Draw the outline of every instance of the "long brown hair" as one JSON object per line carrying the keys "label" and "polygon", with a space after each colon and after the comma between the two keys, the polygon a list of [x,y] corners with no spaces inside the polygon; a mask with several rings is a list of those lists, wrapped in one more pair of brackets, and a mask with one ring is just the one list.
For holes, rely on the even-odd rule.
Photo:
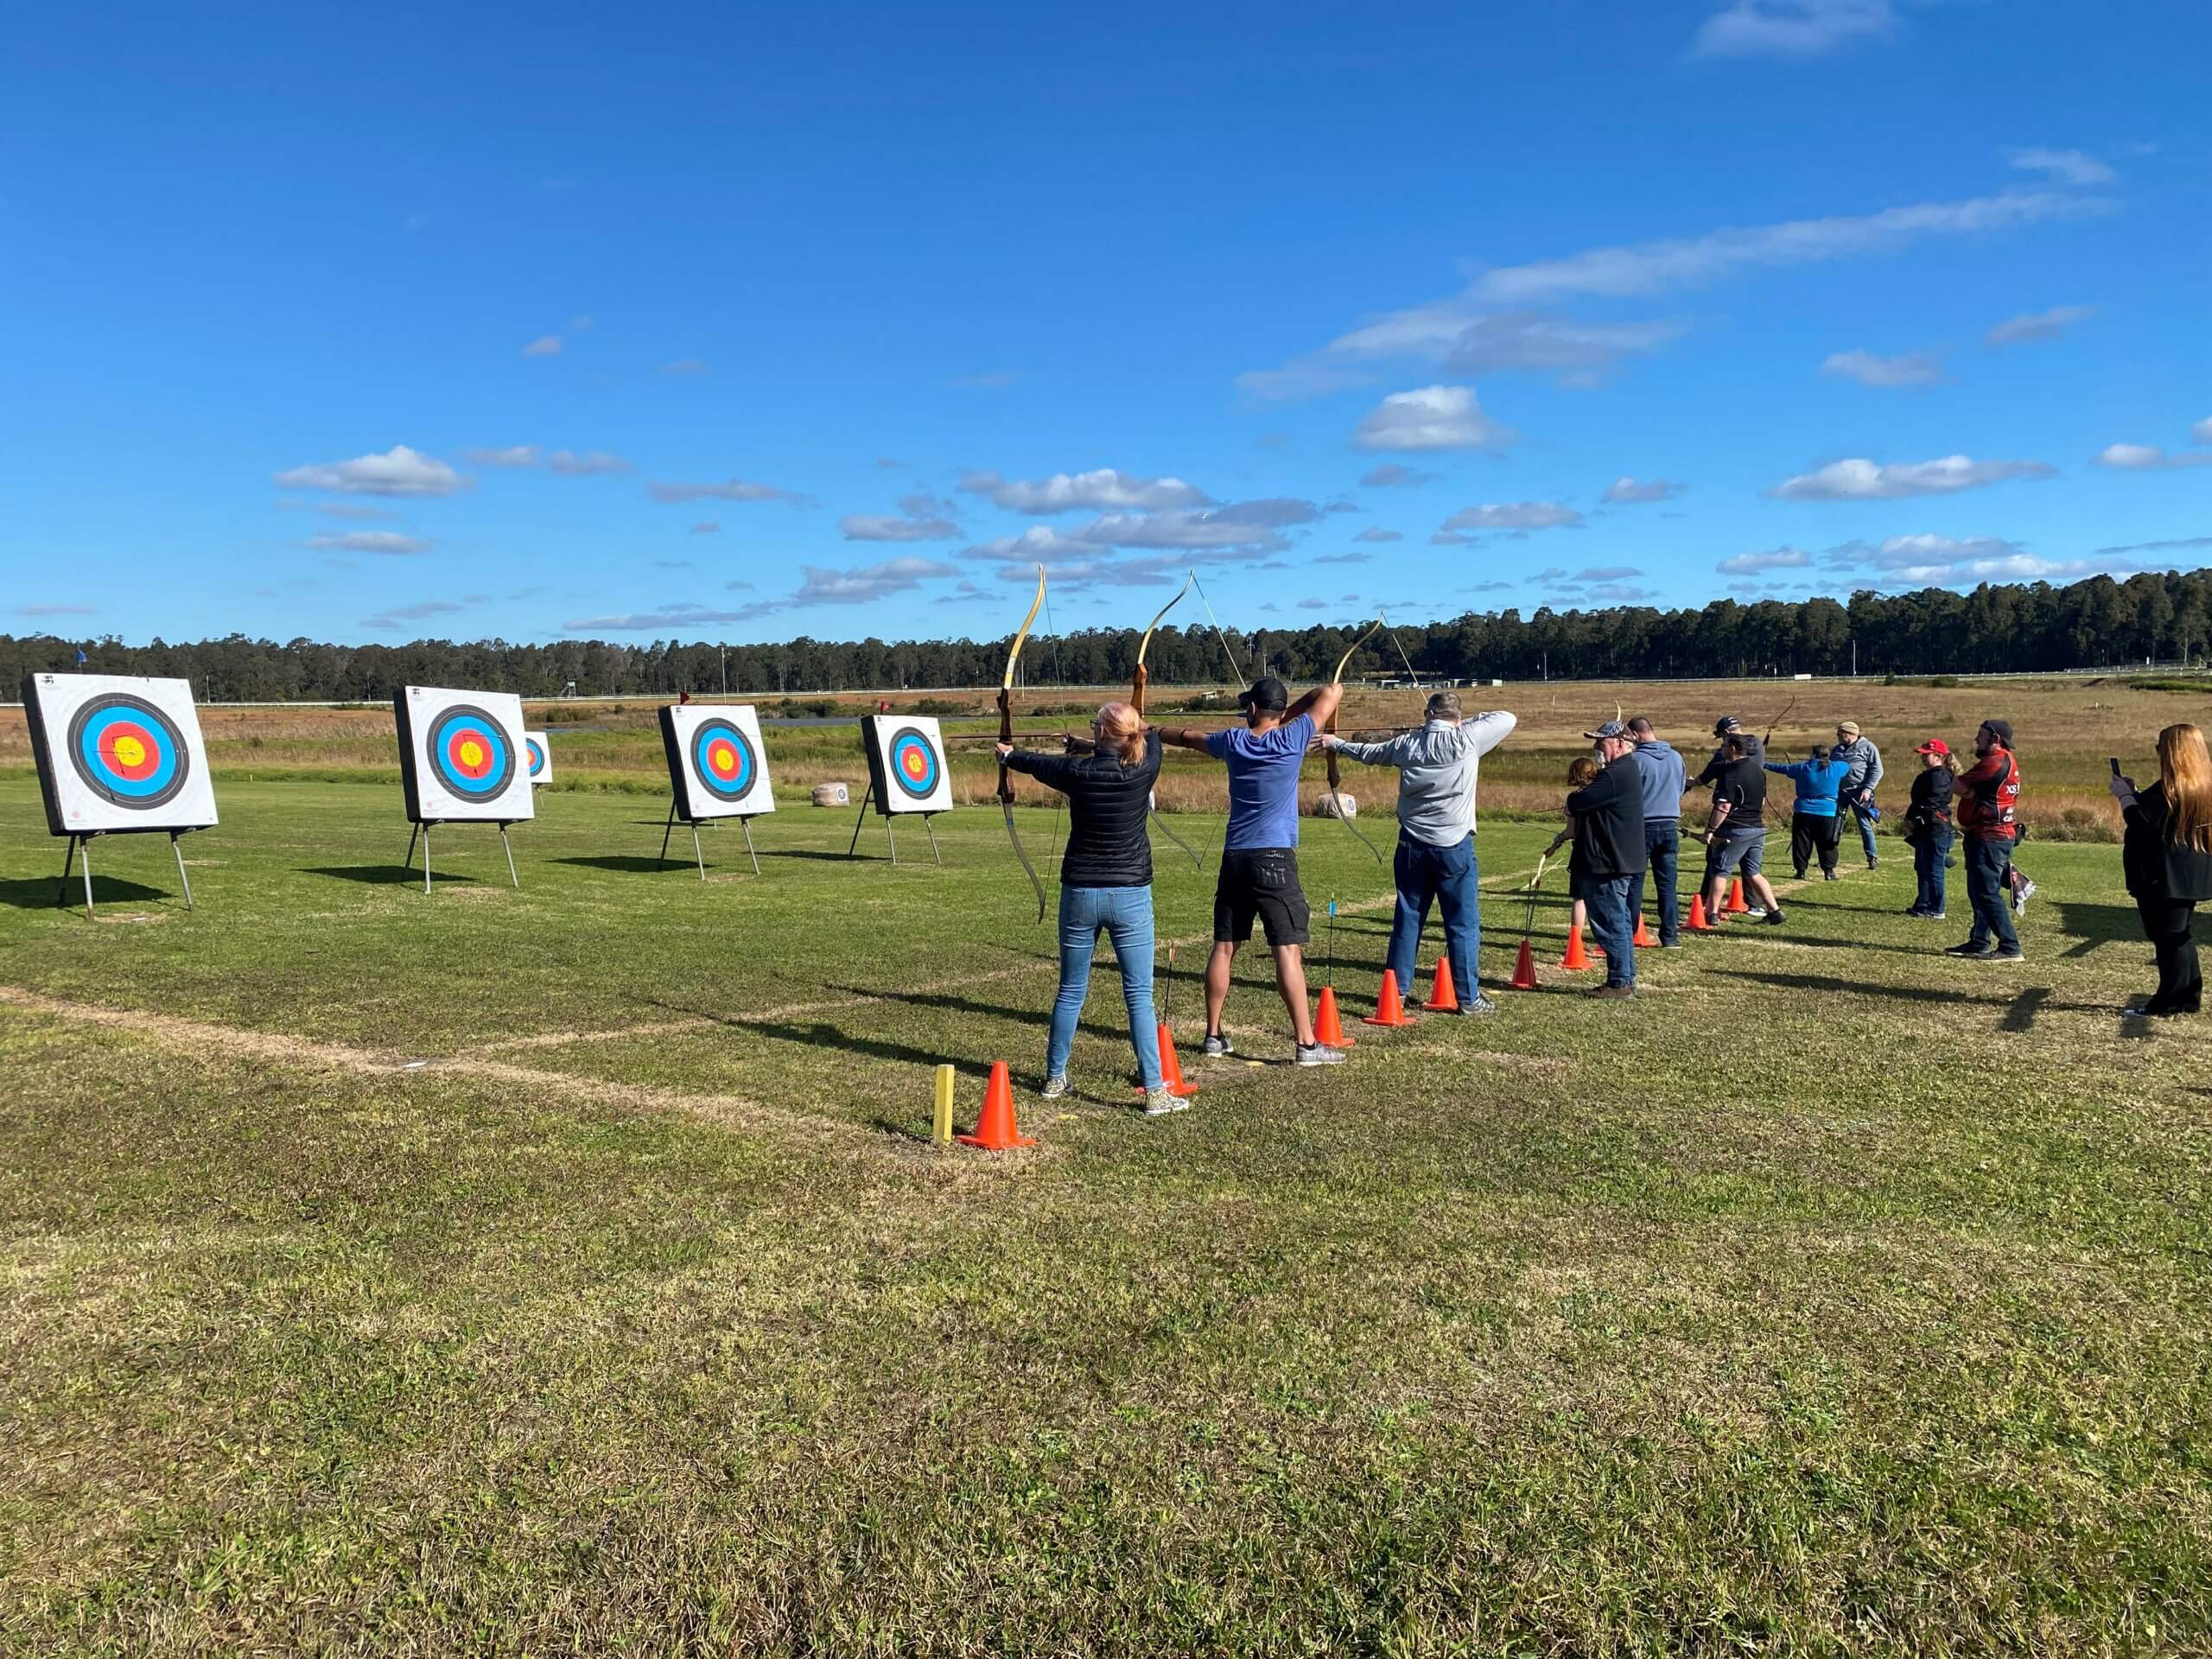
{"label": "long brown hair", "polygon": [[1111,753],[1125,766],[1135,766],[1142,759],[1145,749],[1142,718],[1129,702],[1118,701],[1102,706],[1097,720],[1101,752]]}
{"label": "long brown hair", "polygon": [[1566,779],[1569,787],[1577,789],[1587,786],[1596,780],[1599,769],[1596,761],[1589,756],[1580,756],[1571,762]]}
{"label": "long brown hair", "polygon": [[2167,810],[2166,830],[2171,843],[2190,846],[2199,852],[2212,853],[2212,761],[2202,731],[2194,724],[2178,723],[2163,729],[2157,741]]}

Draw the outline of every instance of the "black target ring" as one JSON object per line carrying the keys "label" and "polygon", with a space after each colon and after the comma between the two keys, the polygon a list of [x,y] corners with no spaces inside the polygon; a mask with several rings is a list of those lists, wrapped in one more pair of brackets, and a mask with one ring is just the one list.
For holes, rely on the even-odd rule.
{"label": "black target ring", "polygon": [[148,810],[167,804],[182,790],[190,777],[191,753],[171,717],[146,699],[127,693],[111,693],[92,699],[75,712],[67,731],[67,754],[78,778],[101,799],[127,810]]}

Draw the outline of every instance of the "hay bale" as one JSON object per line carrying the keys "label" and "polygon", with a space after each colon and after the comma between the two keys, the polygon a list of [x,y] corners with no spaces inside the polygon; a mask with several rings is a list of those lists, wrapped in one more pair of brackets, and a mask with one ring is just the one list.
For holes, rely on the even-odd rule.
{"label": "hay bale", "polygon": [[814,786],[810,794],[811,804],[817,807],[843,807],[849,804],[849,790],[847,783],[833,781],[822,783]]}
{"label": "hay bale", "polygon": [[[1309,815],[1324,817],[1356,818],[1360,811],[1357,798],[1350,791],[1340,791],[1334,798],[1325,790],[1314,798]],[[1341,813],[1338,809],[1339,800],[1342,804]]]}

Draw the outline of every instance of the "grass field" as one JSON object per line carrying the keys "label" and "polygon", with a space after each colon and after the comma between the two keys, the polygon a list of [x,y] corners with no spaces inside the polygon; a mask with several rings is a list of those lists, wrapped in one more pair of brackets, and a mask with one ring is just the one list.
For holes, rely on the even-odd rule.
{"label": "grass field", "polygon": [[[1589,1004],[1563,971],[1558,883],[1535,914],[1544,989],[1499,995],[1498,1015],[1362,1036],[1347,1067],[1300,1072],[1257,961],[1246,962],[1229,1020],[1260,1065],[1189,1065],[1204,1092],[1177,1118],[1135,1116],[1112,974],[1096,979],[1068,1102],[1037,1100],[1051,952],[993,809],[944,818],[941,869],[917,829],[844,861],[852,816],[791,804],[757,826],[759,878],[733,826],[709,835],[710,880],[657,861],[663,805],[645,787],[550,791],[517,835],[518,893],[489,830],[442,831],[434,895],[397,868],[407,835],[395,785],[256,779],[224,758],[223,827],[187,842],[200,909],[185,912],[161,842],[99,842],[100,920],[53,907],[60,855],[23,776],[0,785],[0,1650],[43,1654],[2202,1653],[2212,1646],[2212,1041],[2202,1022],[2122,1022],[2114,1010],[2152,978],[2112,846],[2031,842],[2024,965],[1945,960],[1965,926],[1910,921],[1903,861],[1792,894],[1789,921],[1646,957],[1638,1003]],[[1350,1017],[1370,1009],[1388,925],[1389,876],[1334,823],[1306,826],[1308,890],[1341,901],[1333,972]],[[957,1065],[963,1125],[995,1058],[1013,1062],[1029,1152],[991,1156],[927,1144],[931,1065]],[[1157,890],[1172,1021],[1192,1050],[1211,880],[1160,842]],[[1486,980],[1509,973],[1543,825],[1497,814],[1483,831]],[[1516,687],[1529,741],[1494,769],[1534,809],[1580,715]],[[1916,714],[1963,738],[1986,697],[1893,689],[1864,721],[1888,747]],[[2116,722],[2072,705],[2032,779],[2100,767]],[[2124,703],[2133,765],[2167,711],[2147,692]],[[1065,822],[1034,808],[1021,830],[1041,867]],[[1204,849],[1218,820],[1194,812],[1177,827]]]}

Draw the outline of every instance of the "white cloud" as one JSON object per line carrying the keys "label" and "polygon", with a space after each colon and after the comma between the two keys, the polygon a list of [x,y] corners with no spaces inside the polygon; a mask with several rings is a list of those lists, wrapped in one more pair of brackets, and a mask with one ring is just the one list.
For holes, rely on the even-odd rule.
{"label": "white cloud", "polygon": [[572,318],[570,327],[572,332],[580,333],[588,331],[594,326],[594,319],[593,315],[587,314]]}
{"label": "white cloud", "polygon": [[902,556],[874,565],[841,571],[810,566],[803,567],[803,582],[789,605],[795,607],[812,604],[862,604],[917,588],[925,580],[949,578],[960,575],[957,566],[914,556]]}
{"label": "white cloud", "polygon": [[481,595],[471,595],[464,601],[428,601],[391,607],[362,620],[364,626],[382,631],[391,631],[436,616],[460,613],[468,603],[480,602]]}
{"label": "white cloud", "polygon": [[690,376],[708,372],[708,365],[702,359],[686,358],[673,360],[661,365],[659,372],[672,376]]}
{"label": "white cloud", "polygon": [[1867,386],[1888,388],[1929,385],[1940,383],[1944,378],[1942,360],[1933,353],[1919,353],[1885,356],[1856,349],[1830,355],[1821,366],[1824,374],[1854,379]]}
{"label": "white cloud", "polygon": [[387,452],[333,463],[311,464],[274,474],[274,481],[283,486],[395,497],[445,497],[467,486],[468,482],[445,462],[398,444]]}
{"label": "white cloud", "polygon": [[1046,517],[1069,511],[1158,510],[1211,506],[1213,499],[1192,485],[1174,477],[1145,478],[1108,467],[1072,474],[1062,473],[1038,480],[1007,480],[994,471],[969,472],[962,476],[957,487],[964,493],[985,496],[1004,510]]}
{"label": "white cloud", "polygon": [[2060,306],[2041,312],[2018,315],[1992,327],[1985,334],[1985,344],[1992,348],[2001,348],[2008,345],[2056,338],[2069,327],[2094,315],[2095,308],[2085,306]]}
{"label": "white cloud", "polygon": [[2191,441],[2199,444],[2212,445],[2212,416],[2193,423],[2190,430]]}
{"label": "white cloud", "polygon": [[2131,573],[2136,569],[2162,568],[2113,556],[2141,550],[2127,548],[2105,549],[2094,558],[2056,561],[2028,554],[2018,542],[1991,537],[1952,537],[1927,532],[1892,537],[1878,543],[1851,542],[1827,550],[1821,562],[1831,568],[1872,571],[1884,577],[1885,586],[1913,585],[1954,587],[1985,582],[2032,581],[2072,581],[2099,573]]}
{"label": "white cloud", "polygon": [[1384,462],[1373,467],[1358,480],[1363,486],[1391,488],[1402,487],[1416,487],[1438,480],[1441,474],[1414,468],[1395,462]]}
{"label": "white cloud", "polygon": [[1073,534],[1075,539],[1091,545],[1146,549],[1246,548],[1280,550],[1289,544],[1281,529],[1313,522],[1321,512],[1313,502],[1284,498],[1271,498],[1234,503],[1214,510],[1137,515],[1106,514]]}
{"label": "white cloud", "polygon": [[1408,452],[1466,449],[1500,446],[1512,442],[1516,435],[1485,415],[1473,390],[1465,387],[1433,385],[1389,395],[1362,420],[1353,436],[1354,446],[1363,449]]}
{"label": "white cloud", "polygon": [[959,534],[958,526],[948,518],[936,514],[896,516],[849,513],[840,520],[840,530],[847,540],[902,543],[951,539]]}
{"label": "white cloud", "polygon": [[544,358],[560,355],[563,348],[563,342],[559,336],[548,334],[535,339],[523,348],[521,354],[530,358]]}
{"label": "white cloud", "polygon": [[1313,560],[1314,564],[1353,564],[1370,563],[1374,556],[1355,551],[1319,556]]}
{"label": "white cloud", "polygon": [[467,458],[474,464],[502,468],[531,468],[537,464],[539,454],[535,445],[519,445],[500,448],[472,449],[467,452]]}
{"label": "white cloud", "polygon": [[2055,475],[2057,469],[2044,462],[2018,461],[1975,461],[1961,454],[1922,462],[1879,465],[1866,458],[1841,459],[1809,474],[1792,477],[1766,493],[1777,499],[1808,500],[1894,499],[1923,495],[1952,493],[2014,480],[2043,480]]}
{"label": "white cloud", "polygon": [[947,381],[949,386],[957,389],[1001,389],[1014,384],[1020,378],[1019,372],[1011,371],[990,371],[956,377]]}
{"label": "white cloud", "polygon": [[1488,504],[1464,508],[1452,515],[1440,528],[1446,532],[1534,530],[1580,526],[1584,517],[1577,511],[1559,503],[1525,501],[1503,504]]}
{"label": "white cloud", "polygon": [[417,555],[431,551],[432,543],[418,537],[391,531],[359,531],[315,536],[308,544],[317,550],[353,551],[395,556]]}
{"label": "white cloud", "polygon": [[721,527],[717,521],[700,521],[690,525],[690,533],[696,535],[719,533]]}
{"label": "white cloud", "polygon": [[1759,57],[1810,60],[1859,41],[1885,40],[1893,33],[1897,20],[1890,0],[1739,0],[1706,19],[1688,52],[1691,58]]}
{"label": "white cloud", "polygon": [[2017,168],[2044,173],[2058,184],[2090,188],[2115,182],[2119,176],[2113,168],[2076,149],[2056,149],[2033,148],[2012,150],[2006,159]]}
{"label": "white cloud", "polygon": [[1812,562],[1809,553],[1792,546],[1785,546],[1765,551],[1746,552],[1721,560],[1715,568],[1719,574],[1733,575],[1749,575],[1776,569],[1808,568]]}
{"label": "white cloud", "polygon": [[395,518],[398,516],[391,511],[363,504],[340,502],[315,503],[314,510],[322,515],[351,521],[378,521]]}
{"label": "white cloud", "polygon": [[1473,376],[1510,370],[1556,373],[1567,385],[1588,385],[1604,370],[1630,357],[1648,355],[1687,333],[1686,325],[1663,321],[1610,324],[1580,322],[1526,310],[1481,315],[1466,320],[1442,359],[1446,372]]}
{"label": "white cloud", "polygon": [[1376,527],[1370,527],[1360,531],[1352,538],[1355,542],[1372,543],[1389,543],[1402,541],[1403,537],[1401,531]]}
{"label": "white cloud", "polygon": [[94,607],[82,605],[61,603],[26,604],[13,608],[10,613],[27,618],[41,618],[77,615],[91,615],[96,613]]}
{"label": "white cloud", "polygon": [[1582,598],[1610,604],[1623,604],[1645,601],[1654,596],[1650,590],[1623,583],[1607,583],[1586,588]]}
{"label": "white cloud", "polygon": [[2150,551],[2193,550],[2212,548],[2212,536],[2152,541],[2140,543],[2104,547],[2094,550],[2100,556]]}
{"label": "white cloud", "polygon": [[777,601],[763,601],[729,610],[718,610],[692,603],[666,605],[651,612],[597,615],[571,620],[561,626],[565,632],[664,631],[674,634],[677,629],[753,621],[780,608]]}
{"label": "white cloud", "polygon": [[605,452],[575,453],[565,449],[555,452],[547,458],[547,466],[554,473],[567,476],[583,476],[628,473],[634,470],[632,463],[624,458]]}
{"label": "white cloud", "polygon": [[1621,475],[1602,492],[1601,500],[1610,504],[1648,504],[1669,499],[1679,494],[1684,486],[1678,482],[1660,479],[1640,480],[1628,475]]}
{"label": "white cloud", "polygon": [[2212,465],[2212,452],[2170,453],[2158,447],[2121,442],[2109,445],[2094,458],[2101,466],[2120,470],[2155,470]]}
{"label": "white cloud", "polygon": [[1623,566],[1586,567],[1568,580],[1576,584],[1608,583],[1643,576],[1644,573],[1639,568]]}
{"label": "white cloud", "polygon": [[747,503],[779,501],[796,505],[809,505],[810,499],[800,493],[754,481],[732,478],[718,483],[676,483],[655,481],[648,486],[649,493],[653,500],[670,504],[710,498]]}

